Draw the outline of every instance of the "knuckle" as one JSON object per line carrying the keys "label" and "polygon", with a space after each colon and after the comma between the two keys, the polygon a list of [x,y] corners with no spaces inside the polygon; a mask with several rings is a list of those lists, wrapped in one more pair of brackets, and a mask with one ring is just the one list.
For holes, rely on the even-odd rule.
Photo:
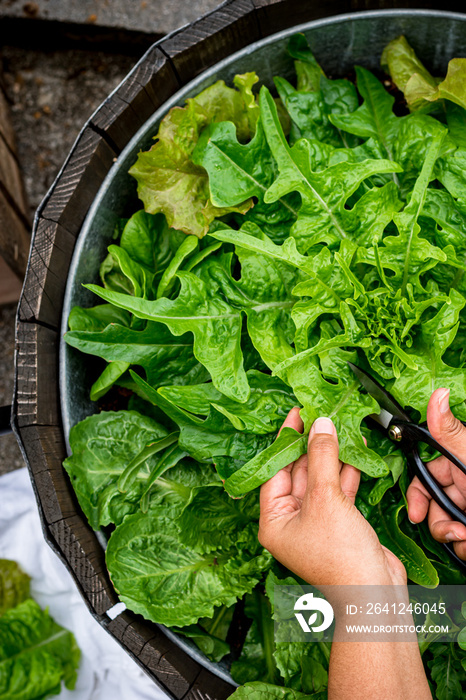
{"label": "knuckle", "polygon": [[350,500],[354,501],[356,497],[357,493],[357,489],[355,488],[346,488],[345,493],[345,494]]}
{"label": "knuckle", "polygon": [[464,542],[455,543],[454,546],[454,550],[457,556],[461,559],[465,561],[466,561],[466,541],[462,541]]}
{"label": "knuckle", "polygon": [[448,436],[449,437],[455,439],[455,440],[461,438],[464,440],[466,435],[466,431],[463,425],[457,418],[450,414],[447,418],[444,425],[444,429]]}

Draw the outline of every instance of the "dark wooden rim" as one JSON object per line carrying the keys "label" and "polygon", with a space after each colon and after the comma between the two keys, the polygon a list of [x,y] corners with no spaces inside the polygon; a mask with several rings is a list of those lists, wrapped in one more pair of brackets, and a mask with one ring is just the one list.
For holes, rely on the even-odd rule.
{"label": "dark wooden rim", "polygon": [[453,2],[419,2],[356,0],[228,0],[213,12],[169,35],[152,46],[114,93],[109,96],[85,125],[56,180],[37,211],[27,272],[17,315],[13,427],[31,476],[39,508],[45,538],[70,571],[92,614],[148,673],[154,681],[173,698],[224,700],[234,688],[188,656],[157,627],[128,611],[111,621],[106,613],[118,600],[107,574],[102,547],[81,512],[62,464],[66,456],[60,411],[58,377],[59,332],[67,275],[76,240],[89,208],[114,160],[139,128],[177,90],[210,66],[254,41],[300,23],[327,16],[368,9],[396,8],[455,9]]}

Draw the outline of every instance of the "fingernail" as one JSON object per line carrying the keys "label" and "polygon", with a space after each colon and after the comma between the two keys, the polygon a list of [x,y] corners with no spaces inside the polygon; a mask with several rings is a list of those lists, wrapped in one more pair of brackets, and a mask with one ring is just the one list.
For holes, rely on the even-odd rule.
{"label": "fingernail", "polygon": [[318,417],[314,422],[312,426],[311,433],[319,434],[335,434],[335,427],[331,419],[326,417]]}
{"label": "fingernail", "polygon": [[461,541],[461,539],[455,532],[451,531],[445,535],[445,540],[448,542],[457,541]]}
{"label": "fingernail", "polygon": [[450,390],[445,388],[439,396],[438,401],[440,413],[446,413],[449,409],[449,400]]}
{"label": "fingernail", "polygon": [[416,524],[409,516],[408,514],[408,519],[411,524],[414,525]]}

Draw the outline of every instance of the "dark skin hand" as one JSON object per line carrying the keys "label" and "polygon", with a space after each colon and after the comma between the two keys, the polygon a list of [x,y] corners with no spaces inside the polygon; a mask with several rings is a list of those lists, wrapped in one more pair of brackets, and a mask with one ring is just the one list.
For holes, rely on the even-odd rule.
{"label": "dark skin hand", "polygon": [[[466,560],[466,527],[460,523],[453,520],[432,498],[416,476],[407,490],[408,510],[408,516],[413,523],[418,523],[426,518],[432,535],[438,542],[453,542],[455,551],[458,557]],[[428,428],[434,438],[463,462],[466,463],[466,429],[459,420],[454,417],[449,407],[449,389],[442,388],[434,391],[429,401],[427,411],[427,420]],[[462,509],[466,509],[466,476],[443,455],[428,463],[429,469],[443,487],[445,491],[456,504]]]}
{"label": "dark skin hand", "polygon": [[[261,511],[259,526],[259,541],[285,566],[313,585],[322,585],[379,583],[388,585],[406,583],[406,574],[403,565],[391,551],[381,545],[374,530],[354,505],[360,478],[360,470],[339,460],[338,440],[335,427],[329,418],[319,418],[310,430],[308,453],[283,469],[261,487],[260,499]],[[302,432],[303,427],[298,408],[294,408],[283,424]]]}
{"label": "dark skin hand", "polygon": [[[340,461],[337,432],[329,418],[318,418],[309,433],[308,453],[283,469],[261,487],[260,502],[259,540],[282,564],[312,585],[336,587],[327,596],[333,605],[340,606],[336,618],[336,634],[344,629],[346,622],[340,598],[345,585],[396,586],[407,595],[407,576],[403,565],[394,554],[381,545],[374,530],[354,505],[360,477],[359,469]],[[333,643],[330,657],[328,695],[329,700],[432,700],[425,674],[416,637],[413,641],[377,642],[342,641]],[[302,432],[303,426],[297,407],[289,413],[284,424]],[[418,506],[429,507],[428,503],[418,501]]]}

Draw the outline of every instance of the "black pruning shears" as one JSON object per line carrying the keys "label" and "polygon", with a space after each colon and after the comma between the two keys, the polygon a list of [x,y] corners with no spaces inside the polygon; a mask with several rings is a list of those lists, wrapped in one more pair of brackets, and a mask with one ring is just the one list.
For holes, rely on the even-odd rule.
{"label": "black pruning shears", "polygon": [[[426,427],[413,422],[404,410],[391,395],[388,391],[381,386],[372,376],[352,363],[348,362],[350,368],[369,395],[375,399],[380,407],[380,413],[368,416],[382,428],[391,440],[397,443],[406,455],[412,476],[417,476],[434,500],[452,519],[461,523],[466,526],[466,513],[457,506],[444,491],[443,488],[431,473],[420,457],[418,447],[419,442],[425,443],[432,447],[443,455],[466,475],[466,466],[451,453],[434,439]],[[442,545],[462,572],[466,574],[466,562],[457,556],[451,543],[443,543]]]}

